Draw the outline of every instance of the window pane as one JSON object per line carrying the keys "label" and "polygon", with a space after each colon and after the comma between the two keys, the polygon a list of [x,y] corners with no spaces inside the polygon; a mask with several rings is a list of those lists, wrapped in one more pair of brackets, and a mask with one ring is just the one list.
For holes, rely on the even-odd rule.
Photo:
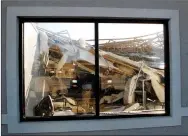
{"label": "window pane", "polygon": [[147,114],[164,114],[165,112],[164,106],[165,102],[165,93],[164,72],[165,68],[164,57],[164,41],[163,24],[149,24],[133,23],[135,24],[127,23],[122,24],[114,23],[99,23],[99,41],[100,57],[99,61],[100,67],[101,88],[100,93],[100,116],[113,115],[124,115]]}
{"label": "window pane", "polygon": [[96,114],[95,113],[94,82],[95,60],[94,49],[94,45],[93,41],[86,42],[87,39],[94,39],[94,23],[32,23],[24,23],[24,85],[25,103],[24,112],[26,117],[42,116],[46,117],[51,116],[88,115],[92,116]]}

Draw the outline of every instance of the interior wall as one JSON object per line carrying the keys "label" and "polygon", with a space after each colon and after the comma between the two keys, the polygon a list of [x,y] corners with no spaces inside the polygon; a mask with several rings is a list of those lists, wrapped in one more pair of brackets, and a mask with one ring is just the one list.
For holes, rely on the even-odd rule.
{"label": "interior wall", "polygon": [[[5,114],[7,113],[6,102],[7,101],[6,96],[6,72],[11,72],[6,70],[5,64],[6,62],[6,56],[5,58],[6,48],[6,17],[7,7],[12,6],[50,6],[73,7],[102,7],[125,8],[138,8],[161,9],[176,9],[180,11],[180,35],[181,57],[181,76],[182,84],[181,82],[182,87],[181,91],[182,97],[182,107],[188,107],[188,86],[187,82],[188,76],[188,63],[187,59],[188,55],[188,36],[187,38],[188,32],[188,26],[187,28],[188,20],[187,16],[188,12],[188,1],[168,0],[50,0],[52,1],[46,0],[41,0],[25,1],[21,0],[17,1],[16,0],[12,1],[2,1],[2,21],[1,25],[2,39],[2,69],[2,89],[1,87],[2,93],[2,113]],[[110,134],[115,135],[122,134],[126,135],[127,134],[139,134],[137,135],[145,134],[143,135],[150,134],[188,134],[188,130],[185,128],[188,124],[188,117],[182,117],[183,121],[181,126],[172,127],[154,128],[146,129],[148,128],[142,129],[119,130],[113,131],[95,131],[95,132],[63,133],[59,134],[78,134],[82,135],[86,134],[103,134],[101,135]],[[7,125],[2,125],[3,134],[7,133]],[[41,135],[46,135],[48,134],[39,134]],[[54,135],[53,133],[49,135]],[[179,91],[181,90],[176,90]]]}
{"label": "interior wall", "polygon": [[30,87],[30,83],[32,78],[32,74],[31,76],[33,66],[35,53],[36,51],[37,37],[37,33],[31,23],[25,23],[24,26],[25,30],[24,28],[24,46],[25,44],[24,51],[24,55],[25,53],[24,61],[25,67],[24,65],[25,73],[30,76],[26,76],[24,77],[25,79],[25,97],[27,98]]}

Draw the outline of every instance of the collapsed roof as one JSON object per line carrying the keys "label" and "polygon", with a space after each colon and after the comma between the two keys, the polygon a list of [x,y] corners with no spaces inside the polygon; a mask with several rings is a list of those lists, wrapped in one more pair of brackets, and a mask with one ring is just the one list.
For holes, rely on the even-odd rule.
{"label": "collapsed roof", "polygon": [[[94,74],[95,72],[94,68],[95,62],[95,48],[87,43],[82,39],[77,40],[79,41],[73,40],[71,39],[69,34],[68,31],[63,31],[56,33],[51,32],[47,30],[37,27],[39,38],[39,54],[43,53],[47,54],[49,53],[49,49],[53,47],[53,46],[57,46],[62,54],[62,56],[58,62],[55,67],[55,70],[58,71],[62,69],[65,65],[74,61],[78,66],[87,71]],[[128,96],[129,98],[128,103],[129,103],[133,102],[131,101],[133,96],[132,92],[135,88],[135,84],[136,84],[141,72],[145,73],[150,80],[154,90],[160,102],[165,102],[164,93],[164,85],[165,87],[163,79],[164,77],[164,72],[165,71],[152,68],[142,61],[134,61],[130,59],[127,57],[120,56],[111,52],[106,51],[102,50],[99,50],[99,63],[100,69],[105,69],[105,71],[113,71],[113,73],[120,75],[124,75],[130,77],[131,81],[129,85],[128,86]],[[104,74],[102,70],[100,72],[100,77],[105,77],[105,72]],[[92,66],[94,67],[89,67]]]}

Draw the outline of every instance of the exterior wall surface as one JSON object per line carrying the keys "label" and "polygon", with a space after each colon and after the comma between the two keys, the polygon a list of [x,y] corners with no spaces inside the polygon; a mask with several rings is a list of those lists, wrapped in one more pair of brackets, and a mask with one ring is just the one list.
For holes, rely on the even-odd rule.
{"label": "exterior wall surface", "polygon": [[[162,0],[60,0],[41,0],[25,1],[21,0],[17,1],[2,1],[2,21],[1,25],[2,37],[2,75],[2,89],[1,87],[2,93],[2,114],[7,114],[6,100],[7,102],[6,95],[6,72],[11,72],[6,70],[5,66],[6,62],[6,43],[6,19],[7,7],[12,6],[45,6],[68,7],[102,7],[125,8],[139,8],[160,9],[174,9],[179,10],[180,14],[180,31],[181,65],[181,76],[182,86],[181,90],[176,90],[181,92],[182,107],[188,107],[188,86],[187,82],[188,76],[188,60],[187,62],[188,54],[188,26],[187,28],[188,20],[187,16],[188,12],[188,1]],[[148,128],[140,129],[115,130],[107,131],[103,131],[81,132],[58,133],[49,133],[31,134],[34,135],[74,135],[72,134],[81,135],[86,135],[90,134],[95,135],[139,135],[164,134],[168,135],[179,134],[188,134],[187,125],[188,127],[188,117],[182,117],[182,126],[168,127],[153,128],[147,129]],[[2,131],[4,135],[9,135],[7,132],[7,125],[2,125]],[[20,135],[22,134],[17,134]]]}

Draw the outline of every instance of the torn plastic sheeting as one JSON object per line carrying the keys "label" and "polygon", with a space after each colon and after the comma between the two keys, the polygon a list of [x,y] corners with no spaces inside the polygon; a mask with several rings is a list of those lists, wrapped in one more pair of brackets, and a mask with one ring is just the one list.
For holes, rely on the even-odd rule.
{"label": "torn plastic sheeting", "polygon": [[46,54],[49,50],[48,41],[48,37],[45,32],[39,32],[39,44],[40,50],[40,54],[44,52],[46,52]]}

